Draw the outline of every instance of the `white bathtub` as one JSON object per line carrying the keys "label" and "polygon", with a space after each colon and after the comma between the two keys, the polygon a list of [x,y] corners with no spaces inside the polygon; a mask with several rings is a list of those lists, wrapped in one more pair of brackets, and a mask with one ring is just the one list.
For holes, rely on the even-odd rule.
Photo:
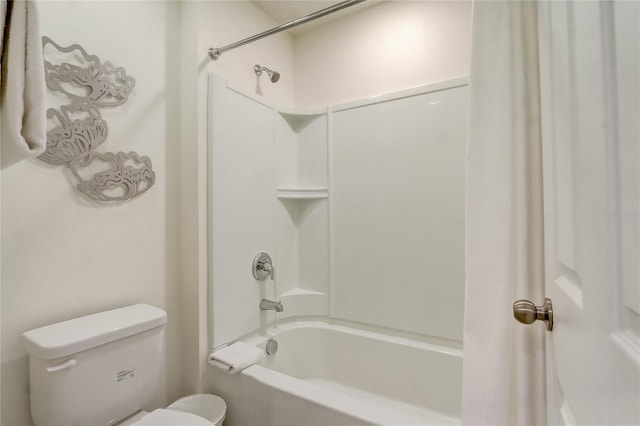
{"label": "white bathtub", "polygon": [[277,325],[244,340],[263,348],[269,335],[279,343],[278,352],[259,364],[250,367],[235,375],[229,375],[213,367],[209,369],[211,390],[225,399],[228,406],[226,426],[265,426],[348,425],[372,424],[381,425],[443,425],[460,424],[462,368],[462,351],[409,339],[318,321],[296,321]]}

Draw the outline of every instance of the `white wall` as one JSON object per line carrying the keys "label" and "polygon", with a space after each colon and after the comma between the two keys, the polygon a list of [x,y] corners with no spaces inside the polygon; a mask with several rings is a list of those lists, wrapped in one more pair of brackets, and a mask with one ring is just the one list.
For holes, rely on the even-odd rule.
{"label": "white wall", "polygon": [[[209,1],[207,2],[197,2],[191,6],[197,8],[198,50],[198,69],[202,78],[209,71],[221,76],[238,88],[248,92],[263,96],[278,104],[291,105],[294,101],[294,61],[293,41],[290,35],[283,32],[226,52],[218,60],[211,60],[207,52],[209,48],[226,45],[279,25],[250,1]],[[276,70],[282,75],[276,84],[270,82],[264,73],[259,79],[252,68],[257,64]],[[200,83],[206,94],[206,79],[201,78]]]}
{"label": "white wall", "polygon": [[136,151],[151,158],[156,175],[156,185],[138,199],[120,205],[106,206],[90,205],[73,186],[62,168],[53,168],[37,160],[19,163],[2,172],[2,354],[2,425],[29,425],[28,360],[21,342],[21,333],[30,329],[78,316],[138,302],[149,303],[167,310],[169,318],[166,339],[166,367],[150,407],[157,406],[182,394],[180,355],[180,337],[177,190],[177,152],[179,139],[178,114],[178,63],[175,56],[178,49],[180,8],[177,2],[113,2],[52,1],[39,3],[42,32],[64,46],[78,42],[90,53],[124,68],[136,79],[136,86],[126,105],[102,112],[109,126],[109,136],[99,151]]}
{"label": "white wall", "polygon": [[295,92],[297,106],[323,106],[364,98],[448,79],[467,76],[469,72],[471,40],[471,1],[388,1],[303,33],[295,38],[294,49],[296,79]]}

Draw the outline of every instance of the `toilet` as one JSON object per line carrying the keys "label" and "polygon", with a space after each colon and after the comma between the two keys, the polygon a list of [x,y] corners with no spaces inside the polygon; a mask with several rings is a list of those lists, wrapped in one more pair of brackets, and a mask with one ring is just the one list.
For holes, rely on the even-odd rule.
{"label": "toilet", "polygon": [[23,334],[24,345],[29,354],[30,380],[30,398],[32,418],[36,426],[85,426],[89,425],[122,426],[212,426],[221,426],[226,412],[226,405],[222,399],[214,395],[194,395],[180,399],[166,408],[147,413],[141,410],[154,394],[162,365],[164,328],[167,318],[166,312],[156,307],[144,304],[137,304],[58,323],[29,331]]}

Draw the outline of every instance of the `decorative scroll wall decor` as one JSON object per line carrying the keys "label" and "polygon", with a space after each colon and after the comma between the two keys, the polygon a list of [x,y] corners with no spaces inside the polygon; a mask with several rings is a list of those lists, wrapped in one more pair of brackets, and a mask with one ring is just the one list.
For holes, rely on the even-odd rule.
{"label": "decorative scroll wall decor", "polygon": [[43,48],[50,46],[56,49],[56,55],[65,57],[76,63],[65,62],[54,64],[45,60],[46,83],[48,88],[65,96],[70,99],[70,103],[60,107],[47,109],[47,118],[56,124],[47,133],[47,146],[45,152],[37,158],[52,165],[66,165],[78,182],[77,189],[91,200],[102,202],[129,200],[145,192],[154,184],[155,176],[150,159],[133,152],[99,153],[94,150],[105,141],[108,135],[108,126],[101,116],[100,109],[119,106],[126,102],[135,85],[135,79],[127,74],[123,67],[114,67],[109,61],[102,63],[97,56],[88,54],[78,43],[63,48],[48,37],[43,37]]}
{"label": "decorative scroll wall decor", "polygon": [[[79,182],[78,189],[89,198],[100,201],[118,201],[130,199],[148,190],[154,182],[155,177],[151,167],[151,160],[147,157],[140,157],[134,152],[127,154],[120,152],[116,153],[96,153],[85,159],[72,160],[69,164],[71,171]],[[102,162],[109,167],[105,171],[96,173],[86,181],[81,175],[81,169]],[[109,194],[114,191],[117,195]]]}

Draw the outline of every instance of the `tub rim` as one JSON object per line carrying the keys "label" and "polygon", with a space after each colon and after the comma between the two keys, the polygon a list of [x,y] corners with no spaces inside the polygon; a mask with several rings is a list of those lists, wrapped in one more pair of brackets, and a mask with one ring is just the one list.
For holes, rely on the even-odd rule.
{"label": "tub rim", "polygon": [[289,331],[308,328],[329,330],[373,340],[377,340],[412,348],[431,351],[463,359],[463,350],[461,342],[434,337],[404,332],[398,330],[388,329],[324,317],[290,317],[273,322],[229,342],[210,349],[210,353],[239,341],[263,348],[267,341]]}

